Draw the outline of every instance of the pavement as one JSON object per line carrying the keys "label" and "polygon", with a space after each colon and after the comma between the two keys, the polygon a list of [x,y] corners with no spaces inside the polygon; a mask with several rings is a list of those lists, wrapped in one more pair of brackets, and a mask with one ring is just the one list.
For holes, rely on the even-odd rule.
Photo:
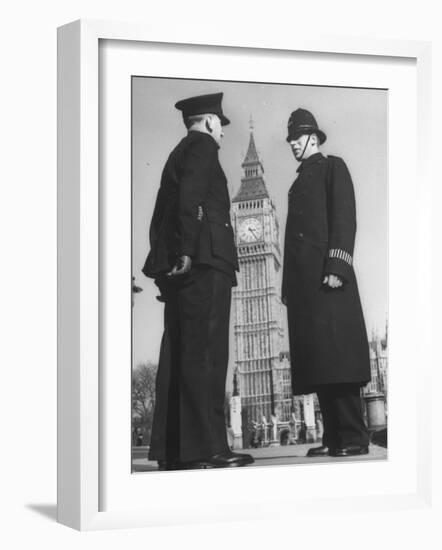
{"label": "pavement", "polygon": [[[264,447],[256,449],[245,449],[237,452],[244,452],[250,454],[254,457],[255,463],[251,466],[258,467],[281,465],[304,464],[320,463],[324,464],[328,463],[345,462],[360,462],[388,460],[388,453],[386,448],[372,443],[369,448],[369,454],[360,456],[339,458],[335,457],[306,458],[306,453],[310,448],[318,446],[321,443],[303,444],[272,447]],[[148,461],[147,457],[148,451],[148,447],[143,447],[133,447],[132,452],[132,471],[135,473],[153,471],[158,471],[157,461]]]}

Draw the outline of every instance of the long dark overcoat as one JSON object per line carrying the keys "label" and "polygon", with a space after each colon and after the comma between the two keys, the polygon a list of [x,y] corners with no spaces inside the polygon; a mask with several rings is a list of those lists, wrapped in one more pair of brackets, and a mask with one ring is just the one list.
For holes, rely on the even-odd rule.
{"label": "long dark overcoat", "polygon": [[[353,268],[353,253],[356,229],[355,197],[351,177],[344,161],[338,157],[324,157],[320,152],[302,162],[298,170],[298,176],[289,192],[289,204],[285,238],[282,295],[287,301],[293,392],[297,394],[314,392],[318,385],[341,383],[358,383],[363,385],[370,380],[370,363],[367,336],[355,274]],[[336,274],[344,280],[344,285],[336,290],[322,284],[326,274]]]}

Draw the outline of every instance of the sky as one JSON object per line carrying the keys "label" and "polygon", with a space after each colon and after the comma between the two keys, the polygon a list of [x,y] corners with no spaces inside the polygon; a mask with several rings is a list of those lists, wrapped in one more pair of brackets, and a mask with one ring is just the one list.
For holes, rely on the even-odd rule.
{"label": "sky", "polygon": [[[149,249],[148,232],[162,170],[169,153],[186,133],[180,113],[173,106],[178,100],[201,94],[223,92],[223,111],[232,123],[224,128],[224,136],[219,154],[221,164],[226,174],[231,198],[237,193],[243,173],[241,167],[249,142],[251,116],[253,120],[255,142],[264,167],[266,186],[275,203],[283,241],[287,212],[287,192],[296,177],[297,163],[286,140],[288,119],[291,112],[300,107],[310,110],[328,139],[321,148],[321,152],[342,157],[350,170],[355,188],[357,212],[357,231],[354,256],[354,265],[368,332],[375,331],[383,335],[387,318],[388,300],[388,91],[383,90],[291,85],[132,77],[132,147],[133,223],[133,272],[137,285],[143,288],[143,292],[136,294],[133,312],[133,365],[148,361],[157,363],[163,323],[163,305],[154,298],[158,293],[152,281],[140,273]],[[233,362],[233,348],[230,354],[230,372]]]}

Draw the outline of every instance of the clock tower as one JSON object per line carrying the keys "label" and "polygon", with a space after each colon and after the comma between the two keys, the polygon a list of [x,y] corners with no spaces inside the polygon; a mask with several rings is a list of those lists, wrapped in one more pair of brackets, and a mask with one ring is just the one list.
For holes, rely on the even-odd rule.
{"label": "clock tower", "polygon": [[289,422],[292,410],[292,397],[289,361],[283,351],[283,334],[282,307],[280,298],[281,254],[278,220],[274,204],[266,188],[263,165],[257,151],[251,122],[248,149],[242,165],[243,173],[239,190],[232,201],[232,222],[235,232],[239,263],[238,286],[233,289],[234,332],[235,350],[235,373],[237,377],[243,418],[243,432],[246,436],[249,424],[268,422]]}

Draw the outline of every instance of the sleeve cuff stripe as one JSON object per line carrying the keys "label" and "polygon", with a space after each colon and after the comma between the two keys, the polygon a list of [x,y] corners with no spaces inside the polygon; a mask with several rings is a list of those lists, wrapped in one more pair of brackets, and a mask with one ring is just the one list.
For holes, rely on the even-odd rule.
{"label": "sleeve cuff stripe", "polygon": [[330,249],[329,252],[329,258],[336,258],[344,261],[350,265],[351,266],[353,261],[352,256],[348,253],[345,251],[341,249]]}

